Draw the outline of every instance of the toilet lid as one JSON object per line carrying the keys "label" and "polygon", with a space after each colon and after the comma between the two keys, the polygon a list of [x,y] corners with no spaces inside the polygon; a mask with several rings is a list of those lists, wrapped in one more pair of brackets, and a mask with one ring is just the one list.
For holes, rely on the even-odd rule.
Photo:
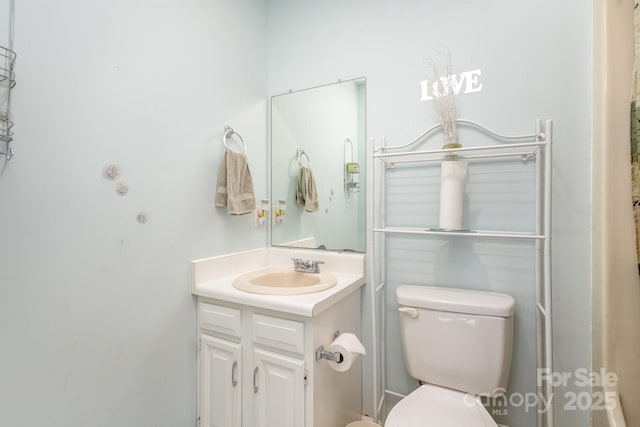
{"label": "toilet lid", "polygon": [[393,407],[386,420],[384,427],[497,427],[496,423],[491,417],[480,401],[478,397],[467,393],[452,390],[432,385],[425,384],[414,391]]}

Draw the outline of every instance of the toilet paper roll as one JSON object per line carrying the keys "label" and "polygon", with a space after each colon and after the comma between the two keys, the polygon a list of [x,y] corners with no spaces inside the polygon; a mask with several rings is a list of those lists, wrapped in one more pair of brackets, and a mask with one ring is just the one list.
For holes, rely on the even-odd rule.
{"label": "toilet paper roll", "polygon": [[355,361],[359,354],[366,354],[364,346],[353,333],[341,333],[327,348],[327,352],[338,352],[342,354],[343,358],[341,363],[330,361],[328,362],[330,367],[336,371],[341,372],[349,370],[353,363]]}
{"label": "toilet paper roll", "polygon": [[443,161],[441,165],[441,183],[439,228],[449,230],[458,230],[462,229],[463,200],[465,183],[468,163],[463,161],[455,160],[450,161]]}

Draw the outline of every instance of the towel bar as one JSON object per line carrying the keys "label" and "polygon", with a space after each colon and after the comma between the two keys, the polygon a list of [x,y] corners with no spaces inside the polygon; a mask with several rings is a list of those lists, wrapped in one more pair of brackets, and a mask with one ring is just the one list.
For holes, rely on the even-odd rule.
{"label": "towel bar", "polygon": [[302,161],[302,157],[303,155],[306,159],[307,163],[307,167],[311,167],[310,159],[306,152],[302,149],[298,148],[297,151],[297,159],[300,166],[301,167],[303,167]]}
{"label": "towel bar", "polygon": [[229,146],[227,144],[227,139],[229,139],[233,134],[237,135],[240,140],[242,144],[242,152],[246,154],[246,145],[244,140],[242,136],[235,130],[230,126],[229,125],[225,125],[225,131],[223,135],[223,146],[224,144],[226,150],[231,150]]}

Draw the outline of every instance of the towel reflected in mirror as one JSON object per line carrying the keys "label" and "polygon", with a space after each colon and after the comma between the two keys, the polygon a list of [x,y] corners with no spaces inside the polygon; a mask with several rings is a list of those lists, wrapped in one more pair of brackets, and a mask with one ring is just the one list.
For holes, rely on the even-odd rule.
{"label": "towel reflected in mirror", "polygon": [[296,196],[296,203],[300,206],[304,207],[305,211],[310,212],[314,212],[318,211],[319,207],[317,190],[315,180],[312,171],[310,167],[302,166],[299,171],[297,179]]}

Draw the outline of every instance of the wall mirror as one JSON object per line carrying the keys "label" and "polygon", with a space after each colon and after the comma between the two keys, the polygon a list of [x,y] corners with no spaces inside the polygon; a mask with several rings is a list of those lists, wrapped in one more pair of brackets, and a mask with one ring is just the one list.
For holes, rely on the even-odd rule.
{"label": "wall mirror", "polygon": [[271,195],[274,208],[271,239],[272,245],[342,250],[365,251],[365,181],[364,177],[365,149],[365,107],[366,85],[365,78],[359,78],[273,96],[271,100]]}

